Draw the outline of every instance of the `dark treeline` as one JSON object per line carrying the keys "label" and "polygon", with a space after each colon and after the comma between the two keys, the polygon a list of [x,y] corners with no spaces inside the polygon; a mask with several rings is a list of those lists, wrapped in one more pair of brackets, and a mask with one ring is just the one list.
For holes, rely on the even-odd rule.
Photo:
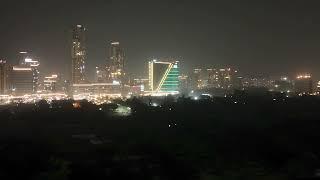
{"label": "dark treeline", "polygon": [[[211,179],[231,180],[236,179],[254,180],[259,179],[300,179],[316,177],[319,173],[320,167],[320,145],[318,141],[320,136],[320,116],[319,112],[320,102],[319,97],[302,97],[288,98],[281,96],[266,96],[254,97],[237,95],[232,97],[220,98],[203,98],[197,101],[189,98],[180,98],[166,97],[160,101],[154,99],[143,100],[134,98],[125,101],[117,100],[112,104],[95,105],[85,101],[78,102],[80,106],[74,106],[73,101],[53,101],[50,105],[43,101],[36,104],[20,104],[1,107],[0,120],[0,179],[57,179],[67,180],[90,179],[196,179],[204,180]],[[131,115],[127,116],[117,115],[116,110],[119,106],[130,107]],[[158,106],[151,106],[156,100]]]}

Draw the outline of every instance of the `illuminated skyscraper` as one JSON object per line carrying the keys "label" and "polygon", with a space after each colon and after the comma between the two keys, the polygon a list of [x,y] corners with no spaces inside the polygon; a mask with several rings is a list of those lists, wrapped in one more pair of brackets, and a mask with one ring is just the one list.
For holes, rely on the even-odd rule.
{"label": "illuminated skyscraper", "polygon": [[312,78],[310,74],[306,74],[302,75],[298,75],[295,82],[295,92],[299,94],[311,94],[313,91],[313,83]]}
{"label": "illuminated skyscraper", "polygon": [[13,94],[16,95],[32,94],[34,89],[33,76],[33,72],[31,67],[24,66],[20,65],[21,66],[13,66],[12,70],[10,74],[11,89]]}
{"label": "illuminated skyscraper", "polygon": [[320,95],[320,81],[318,81],[316,87],[316,91],[317,95]]}
{"label": "illuminated skyscraper", "polygon": [[39,86],[39,68],[40,64],[39,61],[31,59],[32,58],[26,58],[25,60],[25,64],[26,66],[31,68],[32,72],[32,76],[33,88],[33,93],[37,93]]}
{"label": "illuminated skyscraper", "polygon": [[106,69],[103,67],[98,67],[97,65],[96,70],[94,80],[96,83],[103,83],[107,82],[108,76]]}
{"label": "illuminated skyscraper", "polygon": [[[39,86],[39,69],[40,63],[39,61],[34,59],[28,52],[20,52],[19,55],[19,65],[14,67],[17,69],[22,68],[22,69],[27,68],[31,68],[32,76],[32,93],[37,93]],[[17,72],[13,73],[16,74],[16,73]]]}
{"label": "illuminated skyscraper", "polygon": [[202,86],[202,69],[194,69],[191,75],[190,74],[191,88],[192,90],[196,90],[201,88]]}
{"label": "illuminated skyscraper", "polygon": [[154,93],[174,93],[179,92],[179,72],[178,61],[172,62],[163,62],[154,60],[149,62],[149,84],[150,90]]}
{"label": "illuminated skyscraper", "polygon": [[8,89],[8,66],[6,62],[7,61],[1,60],[0,61],[0,95],[2,94],[6,94]]}
{"label": "illuminated skyscraper", "polygon": [[57,84],[59,80],[59,78],[57,74],[53,74],[50,76],[46,76],[44,79],[44,88],[45,92],[51,93],[53,92],[57,92],[58,89]]}
{"label": "illuminated skyscraper", "polygon": [[124,84],[125,72],[125,56],[124,51],[121,46],[120,48],[120,43],[118,42],[112,42],[109,51],[109,57],[107,65],[108,76],[108,81],[112,82],[115,81],[119,82],[122,84]]}
{"label": "illuminated skyscraper", "polygon": [[24,64],[25,62],[25,58],[26,60],[29,56],[28,52],[24,51],[20,51],[22,52],[19,52],[18,61],[19,59],[19,64]]}
{"label": "illuminated skyscraper", "polygon": [[208,87],[213,88],[230,89],[235,87],[239,87],[239,82],[236,81],[240,80],[236,78],[237,71],[230,68],[221,68],[223,69],[209,68],[211,69],[207,69]]}
{"label": "illuminated skyscraper", "polygon": [[223,89],[230,89],[228,88],[232,87],[232,70],[229,68],[225,68],[223,69],[219,69],[219,87]]}
{"label": "illuminated skyscraper", "polygon": [[72,33],[72,46],[71,51],[72,63],[72,67],[71,71],[72,75],[72,82],[73,84],[77,84],[84,83],[86,79],[85,76],[85,69],[86,53],[86,49],[85,34],[86,30],[84,26],[80,25],[77,25],[73,28]]}
{"label": "illuminated skyscraper", "polygon": [[219,73],[218,69],[213,68],[213,69],[211,68],[209,69],[207,69],[208,86],[208,87],[213,88],[211,87],[215,88],[219,88]]}
{"label": "illuminated skyscraper", "polygon": [[181,75],[177,78],[179,78],[179,89],[180,93],[184,95],[188,95],[190,89],[189,84],[189,77],[186,75]]}
{"label": "illuminated skyscraper", "polygon": [[290,93],[288,92],[293,92],[293,82],[286,76],[284,76],[279,79],[274,80],[274,83],[272,88],[270,88],[271,90],[279,92],[285,92]]}

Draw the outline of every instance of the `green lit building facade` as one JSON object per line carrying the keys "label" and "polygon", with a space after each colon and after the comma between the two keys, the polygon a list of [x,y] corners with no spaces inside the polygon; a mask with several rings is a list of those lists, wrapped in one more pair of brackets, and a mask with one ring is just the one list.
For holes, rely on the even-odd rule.
{"label": "green lit building facade", "polygon": [[179,66],[178,61],[172,62],[166,62],[153,60],[149,62],[149,84],[150,90],[154,93],[178,93],[179,87]]}

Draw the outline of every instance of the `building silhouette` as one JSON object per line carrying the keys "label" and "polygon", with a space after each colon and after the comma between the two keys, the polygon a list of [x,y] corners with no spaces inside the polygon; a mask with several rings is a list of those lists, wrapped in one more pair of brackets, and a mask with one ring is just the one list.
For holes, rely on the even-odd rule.
{"label": "building silhouette", "polygon": [[309,94],[313,93],[313,82],[312,78],[310,74],[307,74],[303,75],[298,75],[296,78],[295,84],[294,87],[296,93],[299,94]]}
{"label": "building silhouette", "polygon": [[72,75],[71,80],[72,78],[72,84],[77,84],[84,83],[86,80],[85,72],[86,66],[85,68],[86,58],[86,35],[85,37],[86,32],[86,28],[82,25],[77,25],[73,28],[72,33],[72,45],[71,49],[72,65],[71,71]]}
{"label": "building silhouette", "polygon": [[33,76],[33,72],[32,68],[27,66],[20,65],[18,66],[13,66],[13,67],[10,74],[10,78],[12,94],[15,95],[19,95],[32,94],[34,89]]}
{"label": "building silhouette", "polygon": [[39,78],[40,70],[39,72],[40,62],[31,57],[29,53],[25,52],[20,52],[19,55],[19,64],[14,66],[11,66],[9,70],[8,71],[9,81],[9,85],[11,93],[15,95],[34,94],[38,92],[40,84],[39,82]]}
{"label": "building silhouette", "polygon": [[8,86],[8,73],[9,67],[6,61],[4,60],[0,60],[0,95],[6,94],[9,87]]}
{"label": "building silhouette", "polygon": [[123,85],[124,83],[125,85],[125,74],[126,76],[125,69],[125,54],[123,48],[121,47],[119,42],[113,42],[110,44],[109,53],[109,57],[107,63],[108,81],[110,82],[114,82],[114,81],[118,82]]}

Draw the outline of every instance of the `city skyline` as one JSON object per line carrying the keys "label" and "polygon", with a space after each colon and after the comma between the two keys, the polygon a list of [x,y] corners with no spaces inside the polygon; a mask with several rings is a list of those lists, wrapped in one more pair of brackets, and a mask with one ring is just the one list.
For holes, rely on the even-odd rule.
{"label": "city skyline", "polygon": [[[63,8],[59,3],[35,1],[37,3],[18,3],[14,2],[6,3],[1,7],[1,18],[3,25],[7,27],[0,30],[3,42],[0,46],[1,59],[5,59],[11,63],[16,62],[16,53],[23,50],[36,54],[42,61],[43,72],[48,73],[61,71],[64,75],[69,71],[66,67],[69,58],[68,41],[71,27],[75,24],[82,24],[88,28],[88,69],[92,69],[87,74],[92,77],[96,66],[106,59],[105,49],[111,41],[119,41],[126,50],[126,55],[130,68],[129,73],[140,74],[141,68],[151,57],[179,57],[185,62],[182,71],[190,70],[194,67],[204,64],[214,67],[219,66],[233,66],[251,74],[273,74],[282,75],[284,71],[293,74],[300,72],[309,72],[318,78],[320,74],[317,70],[318,64],[318,54],[317,35],[320,28],[317,22],[319,18],[314,1],[303,2],[295,1],[264,1],[258,2],[254,1],[228,2],[213,2],[205,1],[195,4],[190,1],[172,2],[166,1],[156,2],[142,1],[136,2],[126,1],[119,1],[95,2],[88,5],[84,3],[63,2]],[[12,24],[22,19],[23,23]]]}
{"label": "city skyline", "polygon": [[[90,99],[100,104],[99,97],[113,97],[150,96],[157,96],[176,95],[178,94],[196,97],[201,93],[213,96],[224,96],[236,90],[249,91],[253,88],[264,88],[265,91],[286,93],[288,95],[319,95],[319,82],[312,73],[302,71],[294,77],[287,72],[280,75],[266,75],[262,73],[258,75],[250,75],[246,72],[243,72],[234,66],[229,66],[202,64],[182,73],[180,70],[185,64],[182,58],[163,57],[151,58],[147,59],[148,67],[141,66],[140,74],[130,73],[131,66],[127,66],[129,61],[126,57],[126,50],[119,41],[111,41],[107,47],[106,60],[92,68],[87,66],[90,62],[87,57],[87,28],[82,24],[74,24],[71,29],[70,44],[69,46],[71,67],[65,65],[68,69],[68,73],[64,74],[58,71],[49,73],[41,73],[40,59],[35,57],[34,54],[26,51],[20,51],[15,65],[2,60],[1,87],[1,95],[6,95],[7,99],[18,98],[22,95],[26,98],[31,95],[36,96],[35,99],[48,98],[60,98],[60,96],[68,96],[76,100],[85,99]],[[94,78],[88,78],[88,70],[95,70]],[[149,84],[146,86],[144,78],[148,77]],[[14,97],[7,96],[12,94]]]}
{"label": "city skyline", "polygon": [[73,0],[1,0],[0,15],[0,180],[23,179],[77,180],[81,179],[184,180],[234,179],[293,180],[320,179],[320,146],[318,142],[320,135],[320,52],[320,1],[314,0],[93,0],[89,1]]}

